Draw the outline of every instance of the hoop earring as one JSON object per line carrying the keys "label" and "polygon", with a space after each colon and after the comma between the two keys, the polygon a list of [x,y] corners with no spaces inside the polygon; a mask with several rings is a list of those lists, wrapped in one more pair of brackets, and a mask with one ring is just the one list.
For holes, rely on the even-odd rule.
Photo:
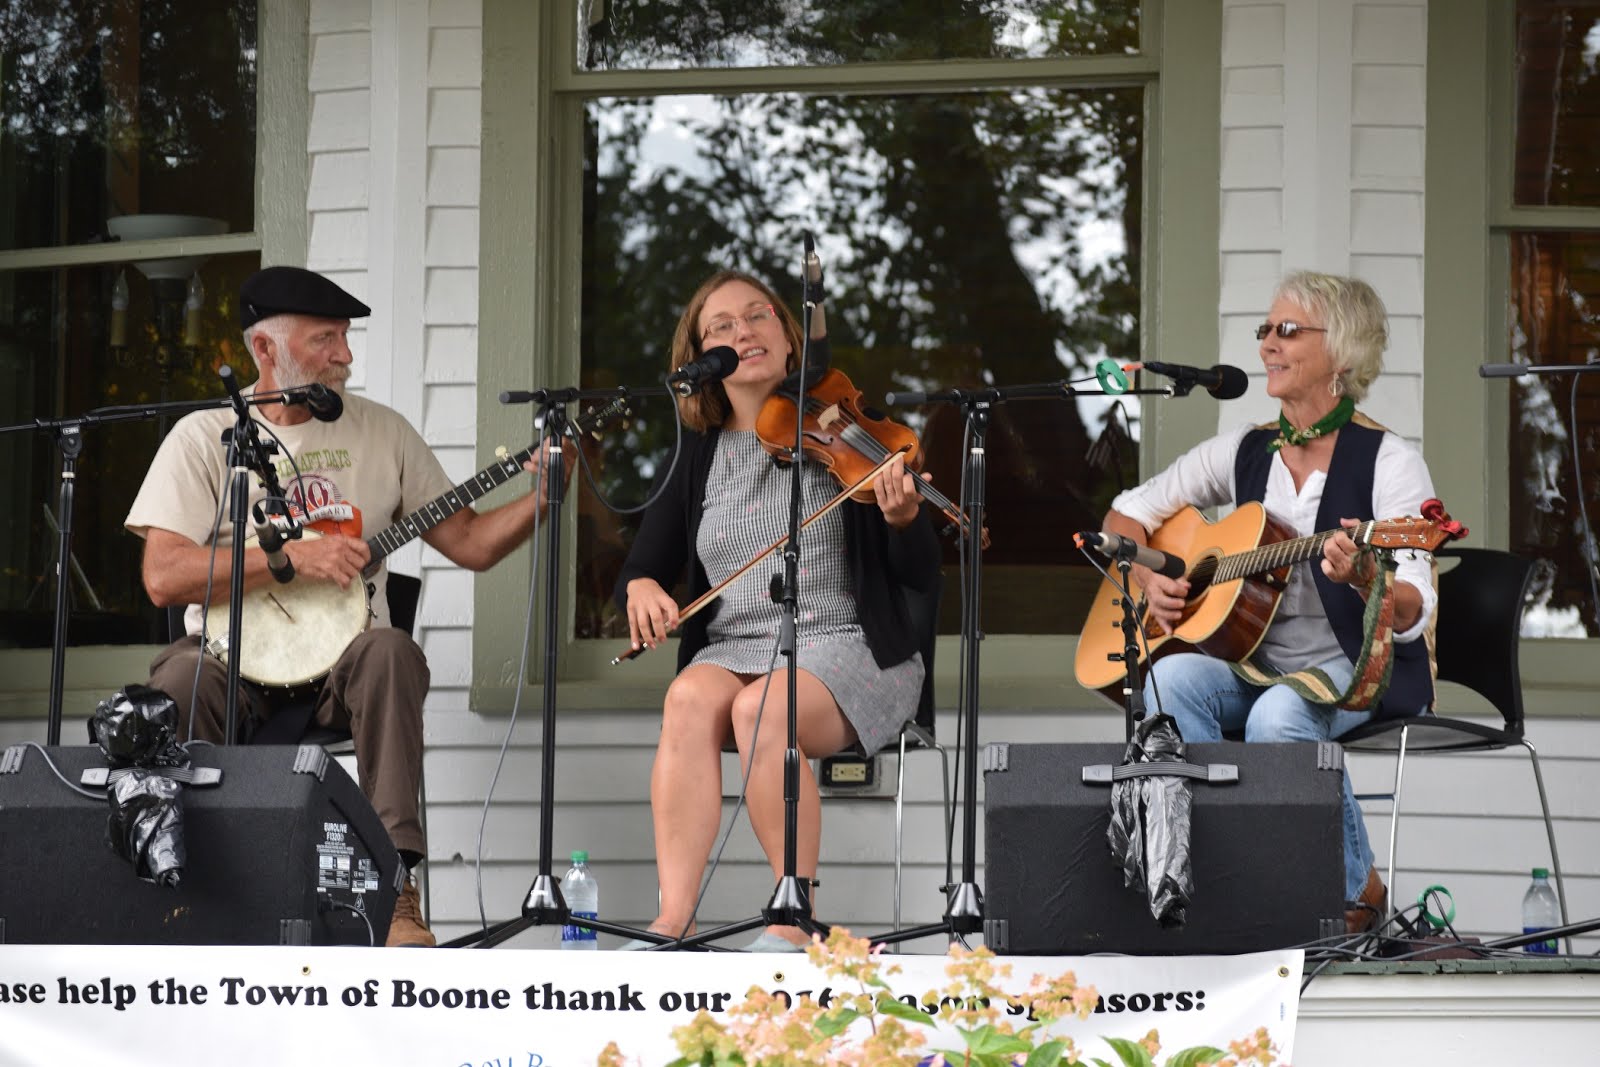
{"label": "hoop earring", "polygon": [[1329,388],[1330,395],[1337,399],[1343,397],[1346,391],[1344,381],[1341,376],[1336,374],[1330,381]]}

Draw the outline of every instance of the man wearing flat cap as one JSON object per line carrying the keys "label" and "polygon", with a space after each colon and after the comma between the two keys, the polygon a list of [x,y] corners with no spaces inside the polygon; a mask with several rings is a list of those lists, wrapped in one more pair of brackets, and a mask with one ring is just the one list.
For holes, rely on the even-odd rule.
{"label": "man wearing flat cap", "polygon": [[[422,707],[430,676],[422,651],[407,633],[390,625],[384,566],[364,577],[372,557],[366,539],[454,487],[419,433],[395,410],[352,394],[336,421],[315,420],[306,406],[266,405],[253,409],[281,442],[276,468],[294,517],[321,535],[286,542],[295,583],[331,583],[342,589],[364,585],[371,602],[372,626],[355,634],[326,675],[307,683],[315,688],[314,719],[319,725],[351,731],[362,785],[409,870],[425,852],[417,799],[422,757]],[[209,578],[215,605],[209,633],[224,633],[232,527],[221,514],[231,478],[221,434],[235,422],[232,409],[216,407],[180,419],[159,449],[124,525],[145,540],[142,580],[157,607],[187,605],[186,634],[152,662],[150,684],[175,698],[187,730],[193,705],[193,737],[220,742],[224,736],[226,669],[221,660],[201,653],[201,610]],[[276,266],[254,274],[240,289],[241,325],[260,375],[252,390],[290,389],[319,383],[342,394],[350,373],[349,320],[369,315],[371,309],[325,277],[297,267]],[[420,535],[425,542],[455,563],[475,571],[488,569],[526,540],[545,508],[545,492],[480,512],[466,506]],[[239,694],[240,738],[294,743],[308,724],[304,709],[296,722],[281,694],[246,683]],[[436,942],[422,918],[416,886],[409,878],[396,906],[387,944],[429,946]],[[266,553],[252,543],[245,554],[245,592],[273,586]],[[270,626],[242,636],[246,643],[272,641]],[[267,492],[256,484],[252,504]]]}

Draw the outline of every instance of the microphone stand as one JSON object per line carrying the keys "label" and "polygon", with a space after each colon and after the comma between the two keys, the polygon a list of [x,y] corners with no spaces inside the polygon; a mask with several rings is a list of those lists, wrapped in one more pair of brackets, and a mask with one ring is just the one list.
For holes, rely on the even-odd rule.
{"label": "microphone stand", "polygon": [[[797,706],[797,651],[799,534],[802,522],[804,451],[804,418],[812,319],[822,299],[820,278],[814,279],[803,269],[802,343],[797,370],[790,380],[795,383],[796,431],[792,448],[787,541],[783,549],[781,574],[775,574],[771,580],[772,599],[781,606],[778,651],[785,660],[787,709],[783,775],[784,814],[782,873],[769,900],[758,915],[678,939],[646,930],[644,938],[677,949],[695,948],[729,935],[767,926],[790,926],[809,934],[829,935],[829,927],[813,918],[808,887],[797,876],[797,853],[800,751],[798,747]],[[805,235],[806,254],[812,253],[812,237]]]}
{"label": "microphone stand", "polygon": [[[231,397],[196,401],[178,401],[153,404],[112,406],[91,410],[79,416],[56,419],[36,419],[30,422],[0,427],[0,434],[28,430],[51,434],[61,454],[60,484],[57,523],[56,589],[47,716],[47,746],[59,745],[64,699],[64,672],[70,615],[70,565],[75,503],[76,465],[83,448],[83,427],[136,420],[161,419],[232,404]],[[296,402],[304,398],[304,390],[283,390],[244,399],[250,405]]]}
{"label": "microphone stand", "polygon": [[1115,556],[1114,564],[1118,571],[1121,591],[1116,603],[1121,607],[1122,618],[1120,624],[1125,646],[1120,656],[1108,653],[1110,659],[1120,658],[1124,663],[1126,674],[1124,693],[1125,725],[1125,741],[1132,741],[1137,723],[1142,723],[1147,712],[1143,695],[1140,661],[1140,631],[1137,601],[1132,597],[1130,575],[1135,545],[1125,540]]}
{"label": "microphone stand", "polygon": [[543,522],[548,539],[543,580],[543,652],[541,760],[539,812],[538,871],[525,896],[518,916],[443,944],[444,948],[493,948],[534,925],[572,925],[624,936],[660,936],[615,923],[573,915],[552,872],[556,736],[557,638],[560,578],[561,517],[566,481],[561,442],[570,433],[565,404],[575,401],[605,400],[655,394],[655,389],[611,389],[589,390],[565,388],[502,393],[502,403],[539,403],[540,440],[547,442],[548,465],[542,477],[547,488],[548,510]]}
{"label": "microphone stand", "polygon": [[[264,517],[280,510],[287,518],[289,509],[282,504],[284,493],[270,457],[278,452],[277,442],[261,440],[256,422],[250,415],[249,404],[241,392],[231,367],[225,364],[218,370],[236,415],[235,425],[223,433],[221,440],[227,447],[230,470],[230,519],[232,528],[228,631],[226,641],[226,695],[224,745],[236,744],[241,661],[244,579],[245,530],[250,516],[250,474],[255,473],[266,490],[269,505],[264,512]],[[299,537],[299,531],[290,517],[289,537]]]}
{"label": "microphone stand", "polygon": [[[960,739],[962,767],[963,852],[961,882],[943,887],[948,902],[941,922],[872,936],[872,944],[891,944],[937,934],[962,936],[983,930],[983,896],[976,882],[977,729],[979,716],[980,643],[984,636],[981,620],[982,551],[975,551],[964,575],[961,643],[963,686],[960,706],[965,709],[964,733]],[[892,406],[950,402],[963,410],[971,443],[965,460],[961,508],[973,533],[982,530],[986,482],[986,431],[992,406],[1005,401],[1023,399],[1063,399],[1076,395],[1102,395],[1096,390],[1077,390],[1071,383],[1064,380],[1034,385],[946,390],[934,393],[892,392],[885,395],[885,403]],[[1168,389],[1154,390],[1129,390],[1119,395],[1151,393],[1168,396]]]}

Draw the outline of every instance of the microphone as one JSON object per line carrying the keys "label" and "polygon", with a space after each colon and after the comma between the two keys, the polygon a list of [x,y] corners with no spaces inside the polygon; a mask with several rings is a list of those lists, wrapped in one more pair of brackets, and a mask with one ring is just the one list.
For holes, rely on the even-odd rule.
{"label": "microphone", "polygon": [[713,383],[729,376],[736,370],[739,364],[738,354],[732,347],[723,345],[707,350],[697,359],[686,364],[671,374],[666,381],[680,396],[688,397],[699,387]]}
{"label": "microphone", "polygon": [[1091,547],[1110,559],[1117,560],[1127,559],[1144,566],[1157,573],[1170,578],[1181,578],[1185,574],[1186,564],[1181,558],[1114,533],[1099,531],[1085,531],[1075,534],[1074,541],[1079,548]]}
{"label": "microphone", "polygon": [[236,375],[230,366],[225,363],[218,368],[218,374],[222,381],[232,404],[235,413],[241,417],[247,415],[248,406],[240,390]]}
{"label": "microphone", "polygon": [[1200,385],[1218,400],[1231,400],[1241,396],[1248,390],[1248,378],[1244,370],[1230,365],[1217,365],[1207,370],[1184,365],[1155,362],[1125,364],[1121,370],[1132,372],[1142,369],[1174,379],[1177,395],[1185,395],[1196,385]]}
{"label": "microphone", "polygon": [[828,338],[824,307],[825,289],[822,264],[815,250],[815,243],[810,231],[803,231],[802,283],[804,304],[809,313],[806,342],[808,347],[807,356],[806,381],[801,384],[798,371],[792,372],[781,382],[777,391],[780,395],[793,396],[814,388],[831,367],[831,346]]}
{"label": "microphone", "polygon": [[278,583],[287,583],[293,579],[295,575],[293,563],[284,550],[285,537],[278,526],[270,521],[261,521],[261,517],[258,513],[256,527],[259,544],[266,553],[268,569]]}
{"label": "microphone", "polygon": [[342,414],[344,408],[342,397],[338,392],[321,383],[313,383],[306,388],[303,397],[303,401],[314,418],[319,421],[330,422],[338,420]]}
{"label": "microphone", "polygon": [[1479,370],[1480,377],[1487,378],[1516,377],[1528,375],[1600,373],[1600,362],[1591,361],[1583,364],[1553,364],[1503,363],[1480,365]]}

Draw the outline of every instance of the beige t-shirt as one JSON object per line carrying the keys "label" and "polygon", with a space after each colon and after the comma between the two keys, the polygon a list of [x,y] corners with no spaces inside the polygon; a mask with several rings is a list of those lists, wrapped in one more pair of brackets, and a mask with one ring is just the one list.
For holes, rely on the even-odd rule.
{"label": "beige t-shirt", "polygon": [[[415,429],[394,409],[356,395],[345,395],[343,415],[335,422],[308,421],[284,427],[258,419],[262,441],[269,441],[268,428],[283,442],[274,458],[278,479],[296,515],[315,530],[371,539],[396,520],[435,499],[453,487],[441,464]],[[161,445],[125,521],[126,529],[143,538],[150,527],[172,531],[205,547],[218,531],[218,554],[229,551],[233,528],[226,507],[231,473],[221,435],[235,424],[235,414],[227,407],[192,413],[178,422]],[[389,625],[385,565],[366,577],[376,626]],[[194,604],[185,615],[189,634],[200,633],[200,607]],[[267,494],[252,474],[251,505]],[[213,596],[226,600],[226,583]]]}

